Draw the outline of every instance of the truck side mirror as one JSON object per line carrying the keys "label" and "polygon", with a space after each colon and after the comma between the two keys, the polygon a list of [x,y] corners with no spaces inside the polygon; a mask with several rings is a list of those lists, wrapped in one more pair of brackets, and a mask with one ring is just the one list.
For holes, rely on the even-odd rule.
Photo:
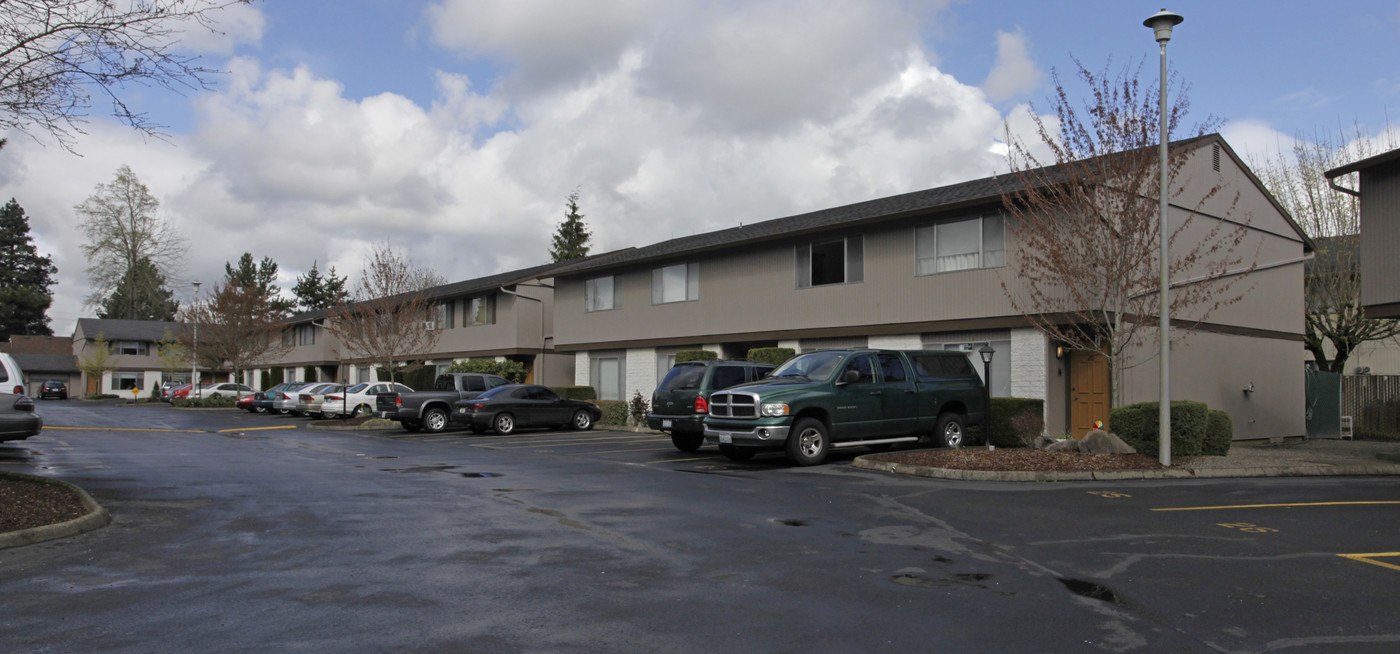
{"label": "truck side mirror", "polygon": [[859,381],[861,376],[859,371],[855,370],[845,370],[838,379],[838,385],[845,385],[855,383]]}

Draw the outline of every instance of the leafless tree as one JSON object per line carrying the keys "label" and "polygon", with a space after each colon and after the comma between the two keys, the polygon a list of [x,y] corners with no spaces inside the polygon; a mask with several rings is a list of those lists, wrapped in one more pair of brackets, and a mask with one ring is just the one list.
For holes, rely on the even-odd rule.
{"label": "leafless tree", "polygon": [[375,246],[371,257],[360,274],[349,299],[326,309],[325,327],[340,343],[342,358],[367,360],[387,369],[392,375],[399,364],[412,356],[429,352],[437,342],[438,332],[430,327],[432,303],[429,294],[430,289],[445,283],[442,277],[424,268],[417,267],[386,243]]}
{"label": "leafless tree", "polygon": [[77,360],[77,366],[87,378],[99,380],[97,386],[99,395],[102,391],[100,384],[103,375],[114,368],[114,354],[110,346],[110,342],[103,334],[99,333],[91,346],[86,347]]}
{"label": "leafless tree", "polygon": [[79,217],[79,226],[88,240],[81,248],[88,262],[87,274],[91,289],[86,301],[89,306],[97,306],[115,289],[126,273],[143,259],[148,259],[165,280],[176,279],[186,253],[186,241],[172,224],[156,215],[160,203],[127,165],[121,165],[111,183],[97,185],[93,194],[74,208]]}
{"label": "leafless tree", "polygon": [[277,359],[289,349],[284,343],[282,336],[285,326],[278,311],[258,289],[239,285],[236,281],[227,280],[216,287],[208,299],[190,306],[184,312],[183,319],[190,328],[180,334],[181,344],[190,351],[196,352],[200,365],[207,369],[232,371],[235,382],[241,382],[241,372]]}
{"label": "leafless tree", "polygon": [[31,134],[48,133],[69,151],[93,102],[94,91],[108,97],[114,117],[145,134],[158,134],[161,127],[129,107],[118,93],[128,84],[157,85],[177,91],[207,89],[206,77],[216,72],[198,65],[197,57],[179,54],[179,33],[188,26],[214,31],[214,15],[221,9],[248,0],[142,0],[138,2],[102,0],[6,0],[0,4],[0,127]]}
{"label": "leafless tree", "polygon": [[1393,149],[1397,146],[1395,134],[1387,129],[1379,138],[1371,138],[1355,125],[1350,133],[1340,129],[1335,135],[1321,134],[1310,140],[1299,134],[1290,151],[1257,158],[1251,164],[1259,178],[1305,232],[1314,239],[1315,254],[1305,271],[1305,346],[1322,370],[1343,374],[1349,356],[1364,342],[1392,339],[1400,335],[1400,320],[1367,318],[1363,310],[1360,293],[1360,218],[1358,197],[1332,190],[1324,175],[1326,171]]}
{"label": "leafless tree", "polygon": [[[1020,190],[1003,197],[1009,235],[1016,244],[1001,285],[1013,306],[1050,339],[1106,357],[1111,370],[1111,404],[1121,405],[1123,371],[1156,357],[1141,355],[1158,339],[1159,292],[1159,106],[1155,83],[1148,90],[1138,86],[1142,65],[1115,73],[1091,73],[1077,59],[1078,79],[1089,87],[1089,96],[1082,105],[1075,103],[1055,73],[1054,120],[1035,114],[1036,140],[1032,144],[1008,135],[1010,167]],[[1187,331],[1217,309],[1240,300],[1245,293],[1236,286],[1251,269],[1237,252],[1248,233],[1244,227],[1203,216],[1196,210],[1218,195],[1232,208],[1239,196],[1218,184],[1188,201],[1180,195],[1188,182],[1182,174],[1191,148],[1174,146],[1168,156],[1169,191],[1174,202],[1194,202],[1193,206],[1176,206],[1176,214],[1187,216],[1169,235],[1172,258],[1169,267],[1172,284],[1169,312],[1179,321],[1189,313]],[[1184,91],[1173,78],[1174,98],[1167,109],[1169,130],[1179,130],[1189,105]],[[1213,119],[1192,128],[1195,136],[1203,136],[1217,124]]]}

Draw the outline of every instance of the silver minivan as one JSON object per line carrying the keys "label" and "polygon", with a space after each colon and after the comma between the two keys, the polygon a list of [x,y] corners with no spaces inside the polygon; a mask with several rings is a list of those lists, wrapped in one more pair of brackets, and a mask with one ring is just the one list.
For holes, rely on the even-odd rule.
{"label": "silver minivan", "polygon": [[18,395],[27,395],[26,378],[18,364],[9,353],[0,353],[0,392]]}

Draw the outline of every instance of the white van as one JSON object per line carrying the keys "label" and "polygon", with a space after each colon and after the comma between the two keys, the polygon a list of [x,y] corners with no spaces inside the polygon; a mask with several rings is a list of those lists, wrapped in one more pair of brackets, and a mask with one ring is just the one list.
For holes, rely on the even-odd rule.
{"label": "white van", "polygon": [[7,353],[0,353],[0,392],[18,395],[27,395],[26,379],[23,372],[12,356]]}

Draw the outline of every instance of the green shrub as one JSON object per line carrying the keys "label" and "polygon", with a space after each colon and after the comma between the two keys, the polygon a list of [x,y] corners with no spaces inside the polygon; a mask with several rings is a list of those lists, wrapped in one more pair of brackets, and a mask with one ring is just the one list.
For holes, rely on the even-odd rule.
{"label": "green shrub", "polygon": [[1210,456],[1227,456],[1233,440],[1233,430],[1231,418],[1227,412],[1220,410],[1208,410],[1206,439],[1203,445],[1202,454]]}
{"label": "green shrub", "polygon": [[486,359],[470,359],[466,361],[456,362],[446,369],[446,372],[463,372],[489,374],[501,376],[513,383],[523,383],[526,378],[526,369],[523,363],[512,360],[497,361],[493,359]]}
{"label": "green shrub", "polygon": [[550,388],[564,398],[580,400],[593,401],[597,399],[596,389],[591,386],[558,386]]}
{"label": "green shrub", "polygon": [[171,402],[172,406],[179,407],[198,408],[221,407],[235,407],[237,400],[236,396],[212,396],[201,398],[190,399],[186,398],[176,398]]}
{"label": "green shrub", "polygon": [[303,369],[303,381],[312,382],[318,379],[316,366],[312,365],[306,365]]}
{"label": "green shrub", "polygon": [[775,365],[779,365],[796,355],[796,351],[792,348],[770,347],[750,349],[747,354],[748,360],[757,363],[761,363]]}
{"label": "green shrub", "polygon": [[719,355],[713,351],[703,350],[683,350],[676,353],[675,363],[680,363],[690,361],[711,361],[719,359]]}
{"label": "green shrub", "polygon": [[[991,444],[997,447],[1021,447],[1026,445],[1038,435],[1043,427],[1044,401],[1040,399],[1024,398],[1006,398],[992,397],[991,402]],[[982,432],[982,425],[970,425],[968,430],[975,433],[979,442]],[[1039,426],[1033,428],[1035,433],[1030,435],[1028,440],[1019,432],[1030,431],[1032,422],[1038,422]]]}
{"label": "green shrub", "polygon": [[603,400],[595,402],[602,411],[602,417],[599,424],[614,426],[626,426],[628,418],[628,403],[620,400]]}
{"label": "green shrub", "polygon": [[271,368],[269,383],[265,388],[270,388],[274,386],[282,384],[286,382],[285,370],[281,367]]}
{"label": "green shrub", "polygon": [[[1112,409],[1110,413],[1109,430],[1141,453],[1159,452],[1158,434],[1159,402],[1143,402]],[[1183,456],[1202,455],[1208,427],[1208,407],[1203,402],[1183,401],[1172,401],[1171,422],[1172,454]]]}
{"label": "green shrub", "polygon": [[161,384],[161,380],[157,379],[158,380],[153,381],[150,388],[150,392],[149,396],[153,398],[159,397],[160,393]]}
{"label": "green shrub", "polygon": [[263,389],[268,389],[275,385],[271,383],[271,373],[267,370],[262,370],[259,377],[260,385],[258,388]]}

